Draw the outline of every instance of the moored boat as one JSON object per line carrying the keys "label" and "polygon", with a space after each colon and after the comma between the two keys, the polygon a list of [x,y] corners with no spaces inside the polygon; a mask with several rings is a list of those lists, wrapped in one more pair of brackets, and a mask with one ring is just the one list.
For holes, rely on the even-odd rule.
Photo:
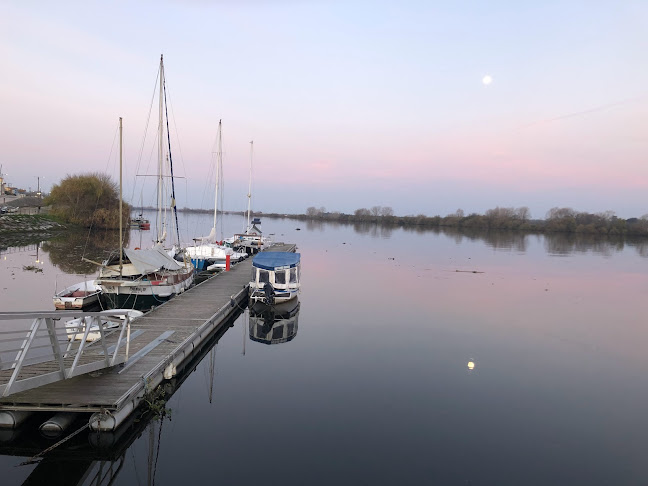
{"label": "moored boat", "polygon": [[[158,139],[157,200],[156,239],[152,248],[146,249],[126,249],[121,246],[102,264],[97,282],[103,289],[106,302],[110,308],[133,308],[141,310],[147,310],[164,302],[188,289],[194,283],[194,267],[188,259],[180,257],[178,262],[175,257],[184,253],[178,249],[180,242],[170,141],[168,130],[168,119],[164,119],[166,92],[163,60],[161,57],[159,75],[159,107]],[[176,245],[170,248],[164,246],[167,235],[167,216],[173,212],[172,223]],[[121,164],[121,117],[120,119],[120,168]],[[164,206],[168,199],[169,207]],[[166,187],[169,180],[171,188]]]}
{"label": "moored boat", "polygon": [[300,254],[292,252],[276,252],[266,251],[258,253],[253,259],[252,276],[249,286],[250,299],[253,303],[259,301],[265,304],[270,305],[288,301],[297,297],[300,289]]}
{"label": "moored boat", "polygon": [[[69,320],[65,324],[66,331],[69,341],[82,340],[85,333],[85,325],[83,318],[77,318]],[[124,320],[126,316],[120,316],[117,318],[100,318],[101,324],[105,329],[114,328],[120,326],[120,321]],[[88,334],[86,338],[86,342],[92,342],[101,338],[101,334],[97,324],[91,324]],[[116,311],[124,310],[128,311],[128,316],[131,320],[138,317],[142,316],[143,312],[132,309],[114,309],[101,311],[102,314],[110,314]]]}
{"label": "moored boat", "polygon": [[226,240],[225,244],[248,254],[254,254],[268,247],[271,243],[271,239],[268,237],[264,237],[262,232],[259,227],[261,223],[260,218],[254,218],[244,233],[238,233]]}
{"label": "moored boat", "polygon": [[[105,261],[97,280],[104,290],[104,298],[109,308],[132,308],[142,310],[147,310],[164,302],[188,289],[192,285],[194,276],[193,267],[190,262],[178,262],[160,244],[150,249],[123,249],[124,254],[120,265],[119,255],[115,253]],[[170,251],[175,254],[175,249]]]}
{"label": "moored boat", "polygon": [[89,280],[72,285],[55,294],[53,298],[54,305],[57,310],[79,310],[88,307],[97,303],[101,294],[102,290],[101,286],[97,284],[94,280]]}
{"label": "moored boat", "polygon": [[130,221],[130,226],[138,228],[142,230],[150,230],[150,221],[142,216],[144,215],[140,213],[139,215],[134,218],[133,217]]}
{"label": "moored boat", "polygon": [[262,232],[258,227],[261,223],[260,218],[255,218],[251,221],[252,174],[253,164],[253,140],[250,143],[250,163],[249,186],[247,197],[248,198],[247,213],[247,224],[244,233],[238,233],[224,241],[225,244],[239,251],[249,254],[254,254],[268,247],[271,243],[271,238],[263,236]]}
{"label": "moored boat", "polygon": [[208,271],[212,272],[228,268],[228,264],[233,264],[247,257],[247,253],[238,252],[230,246],[225,246],[222,241],[217,241],[217,231],[219,200],[219,192],[222,198],[223,191],[218,188],[223,184],[222,171],[222,121],[219,120],[217,137],[218,149],[216,153],[215,170],[216,177],[215,186],[214,208],[213,225],[208,236],[193,239],[195,240],[195,245],[186,247],[184,251],[191,261],[197,271]]}

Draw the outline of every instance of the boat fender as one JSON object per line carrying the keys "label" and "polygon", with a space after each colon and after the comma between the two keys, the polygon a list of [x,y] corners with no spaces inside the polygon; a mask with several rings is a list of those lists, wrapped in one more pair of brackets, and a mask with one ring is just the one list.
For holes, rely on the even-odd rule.
{"label": "boat fender", "polygon": [[170,363],[166,368],[164,371],[164,379],[169,380],[175,376],[176,376],[177,372],[176,366],[172,363]]}

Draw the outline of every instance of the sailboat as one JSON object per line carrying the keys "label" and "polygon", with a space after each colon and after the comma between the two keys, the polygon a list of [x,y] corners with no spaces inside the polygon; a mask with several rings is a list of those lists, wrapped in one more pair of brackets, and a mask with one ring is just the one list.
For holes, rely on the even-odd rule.
{"label": "sailboat", "polygon": [[250,140],[250,165],[249,188],[247,196],[248,200],[247,213],[247,224],[244,232],[236,234],[225,241],[228,246],[245,251],[248,254],[253,254],[263,249],[271,244],[270,238],[262,236],[262,232],[258,226],[262,223],[258,217],[251,220],[251,200],[252,178],[253,156],[253,146],[254,142]]}
{"label": "sailboat", "polygon": [[[174,257],[180,253],[178,249],[180,243],[175,202],[175,191],[173,179],[173,170],[166,104],[166,91],[163,59],[161,55],[160,62],[158,149],[157,192],[157,233],[153,248],[137,249],[121,248],[102,263],[97,283],[103,287],[105,299],[110,307],[147,310],[166,301],[188,289],[194,282],[194,268],[189,260],[177,261]],[[165,248],[167,234],[167,208],[164,201],[170,195],[170,208],[174,214],[175,229],[177,247]],[[167,194],[168,190],[165,186],[165,178],[170,179],[171,191]],[[168,176],[166,162],[168,162]]]}
{"label": "sailboat", "polygon": [[213,225],[209,235],[204,237],[194,239],[197,245],[185,247],[185,253],[190,258],[197,271],[202,271],[206,270],[213,271],[226,268],[228,256],[231,263],[237,262],[247,257],[247,253],[236,252],[231,247],[227,247],[220,244],[217,239],[218,206],[219,192],[219,185],[222,185],[222,120],[219,120],[217,141],[218,139],[218,147],[215,171],[216,176]]}

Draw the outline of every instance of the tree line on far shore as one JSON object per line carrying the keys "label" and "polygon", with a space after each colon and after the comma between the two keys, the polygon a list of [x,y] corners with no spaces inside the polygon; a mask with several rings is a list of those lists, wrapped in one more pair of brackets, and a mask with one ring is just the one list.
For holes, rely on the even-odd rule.
{"label": "tree line on far shore", "polygon": [[310,220],[349,223],[370,223],[395,226],[448,227],[487,230],[518,230],[532,232],[559,232],[610,235],[641,235],[648,236],[648,213],[639,218],[624,219],[617,217],[613,211],[607,211],[595,214],[577,211],[571,208],[554,207],[548,211],[544,220],[531,219],[529,207],[498,207],[488,210],[483,214],[472,213],[467,215],[460,209],[446,216],[428,216],[423,214],[403,216],[395,216],[391,207],[375,206],[369,208],[359,208],[352,214],[326,211],[324,207],[308,207],[305,214],[297,215],[255,212],[255,216],[278,217],[300,220]]}
{"label": "tree line on far shore", "polygon": [[[390,206],[377,206],[356,209],[352,214],[335,211],[328,211],[323,207],[307,207],[306,214],[286,214],[254,212],[255,216],[273,217],[309,221],[323,221],[345,223],[356,223],[425,228],[449,227],[479,230],[518,230],[530,232],[555,232],[612,235],[629,235],[648,236],[648,214],[635,218],[624,219],[617,217],[613,211],[598,213],[581,212],[565,207],[554,207],[547,212],[545,219],[531,219],[529,207],[497,207],[482,214],[473,213],[466,215],[462,208],[446,216],[428,216],[424,214],[401,216],[396,216]],[[50,214],[66,222],[87,227],[106,228],[119,228],[119,187],[104,173],[91,173],[74,176],[69,175],[53,187],[48,197],[43,201],[43,205],[51,205]],[[129,220],[131,207],[124,202],[122,216],[126,225]],[[194,210],[185,208],[181,210],[196,212],[212,212],[213,210]],[[231,214],[244,214],[244,212],[224,211]]]}

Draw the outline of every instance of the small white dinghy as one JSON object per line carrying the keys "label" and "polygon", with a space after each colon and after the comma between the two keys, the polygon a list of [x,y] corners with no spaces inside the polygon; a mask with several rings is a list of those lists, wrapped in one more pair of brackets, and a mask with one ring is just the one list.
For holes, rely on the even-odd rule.
{"label": "small white dinghy", "polygon": [[95,280],[86,281],[74,284],[55,294],[53,298],[54,305],[57,310],[80,310],[98,302],[102,290],[101,286],[97,284]]}
{"label": "small white dinghy", "polygon": [[[82,318],[77,318],[67,321],[65,325],[69,341],[77,340],[82,341],[85,331],[85,325]],[[138,317],[142,316],[144,312],[133,309],[113,309],[99,312],[102,314],[113,314],[117,311],[128,311],[128,316],[131,320]],[[86,340],[86,342],[94,342],[102,337],[97,324],[91,324]],[[104,329],[108,329],[118,327],[121,323],[116,322],[114,317],[111,319],[100,319]],[[121,315],[118,319],[124,320],[125,316]]]}

